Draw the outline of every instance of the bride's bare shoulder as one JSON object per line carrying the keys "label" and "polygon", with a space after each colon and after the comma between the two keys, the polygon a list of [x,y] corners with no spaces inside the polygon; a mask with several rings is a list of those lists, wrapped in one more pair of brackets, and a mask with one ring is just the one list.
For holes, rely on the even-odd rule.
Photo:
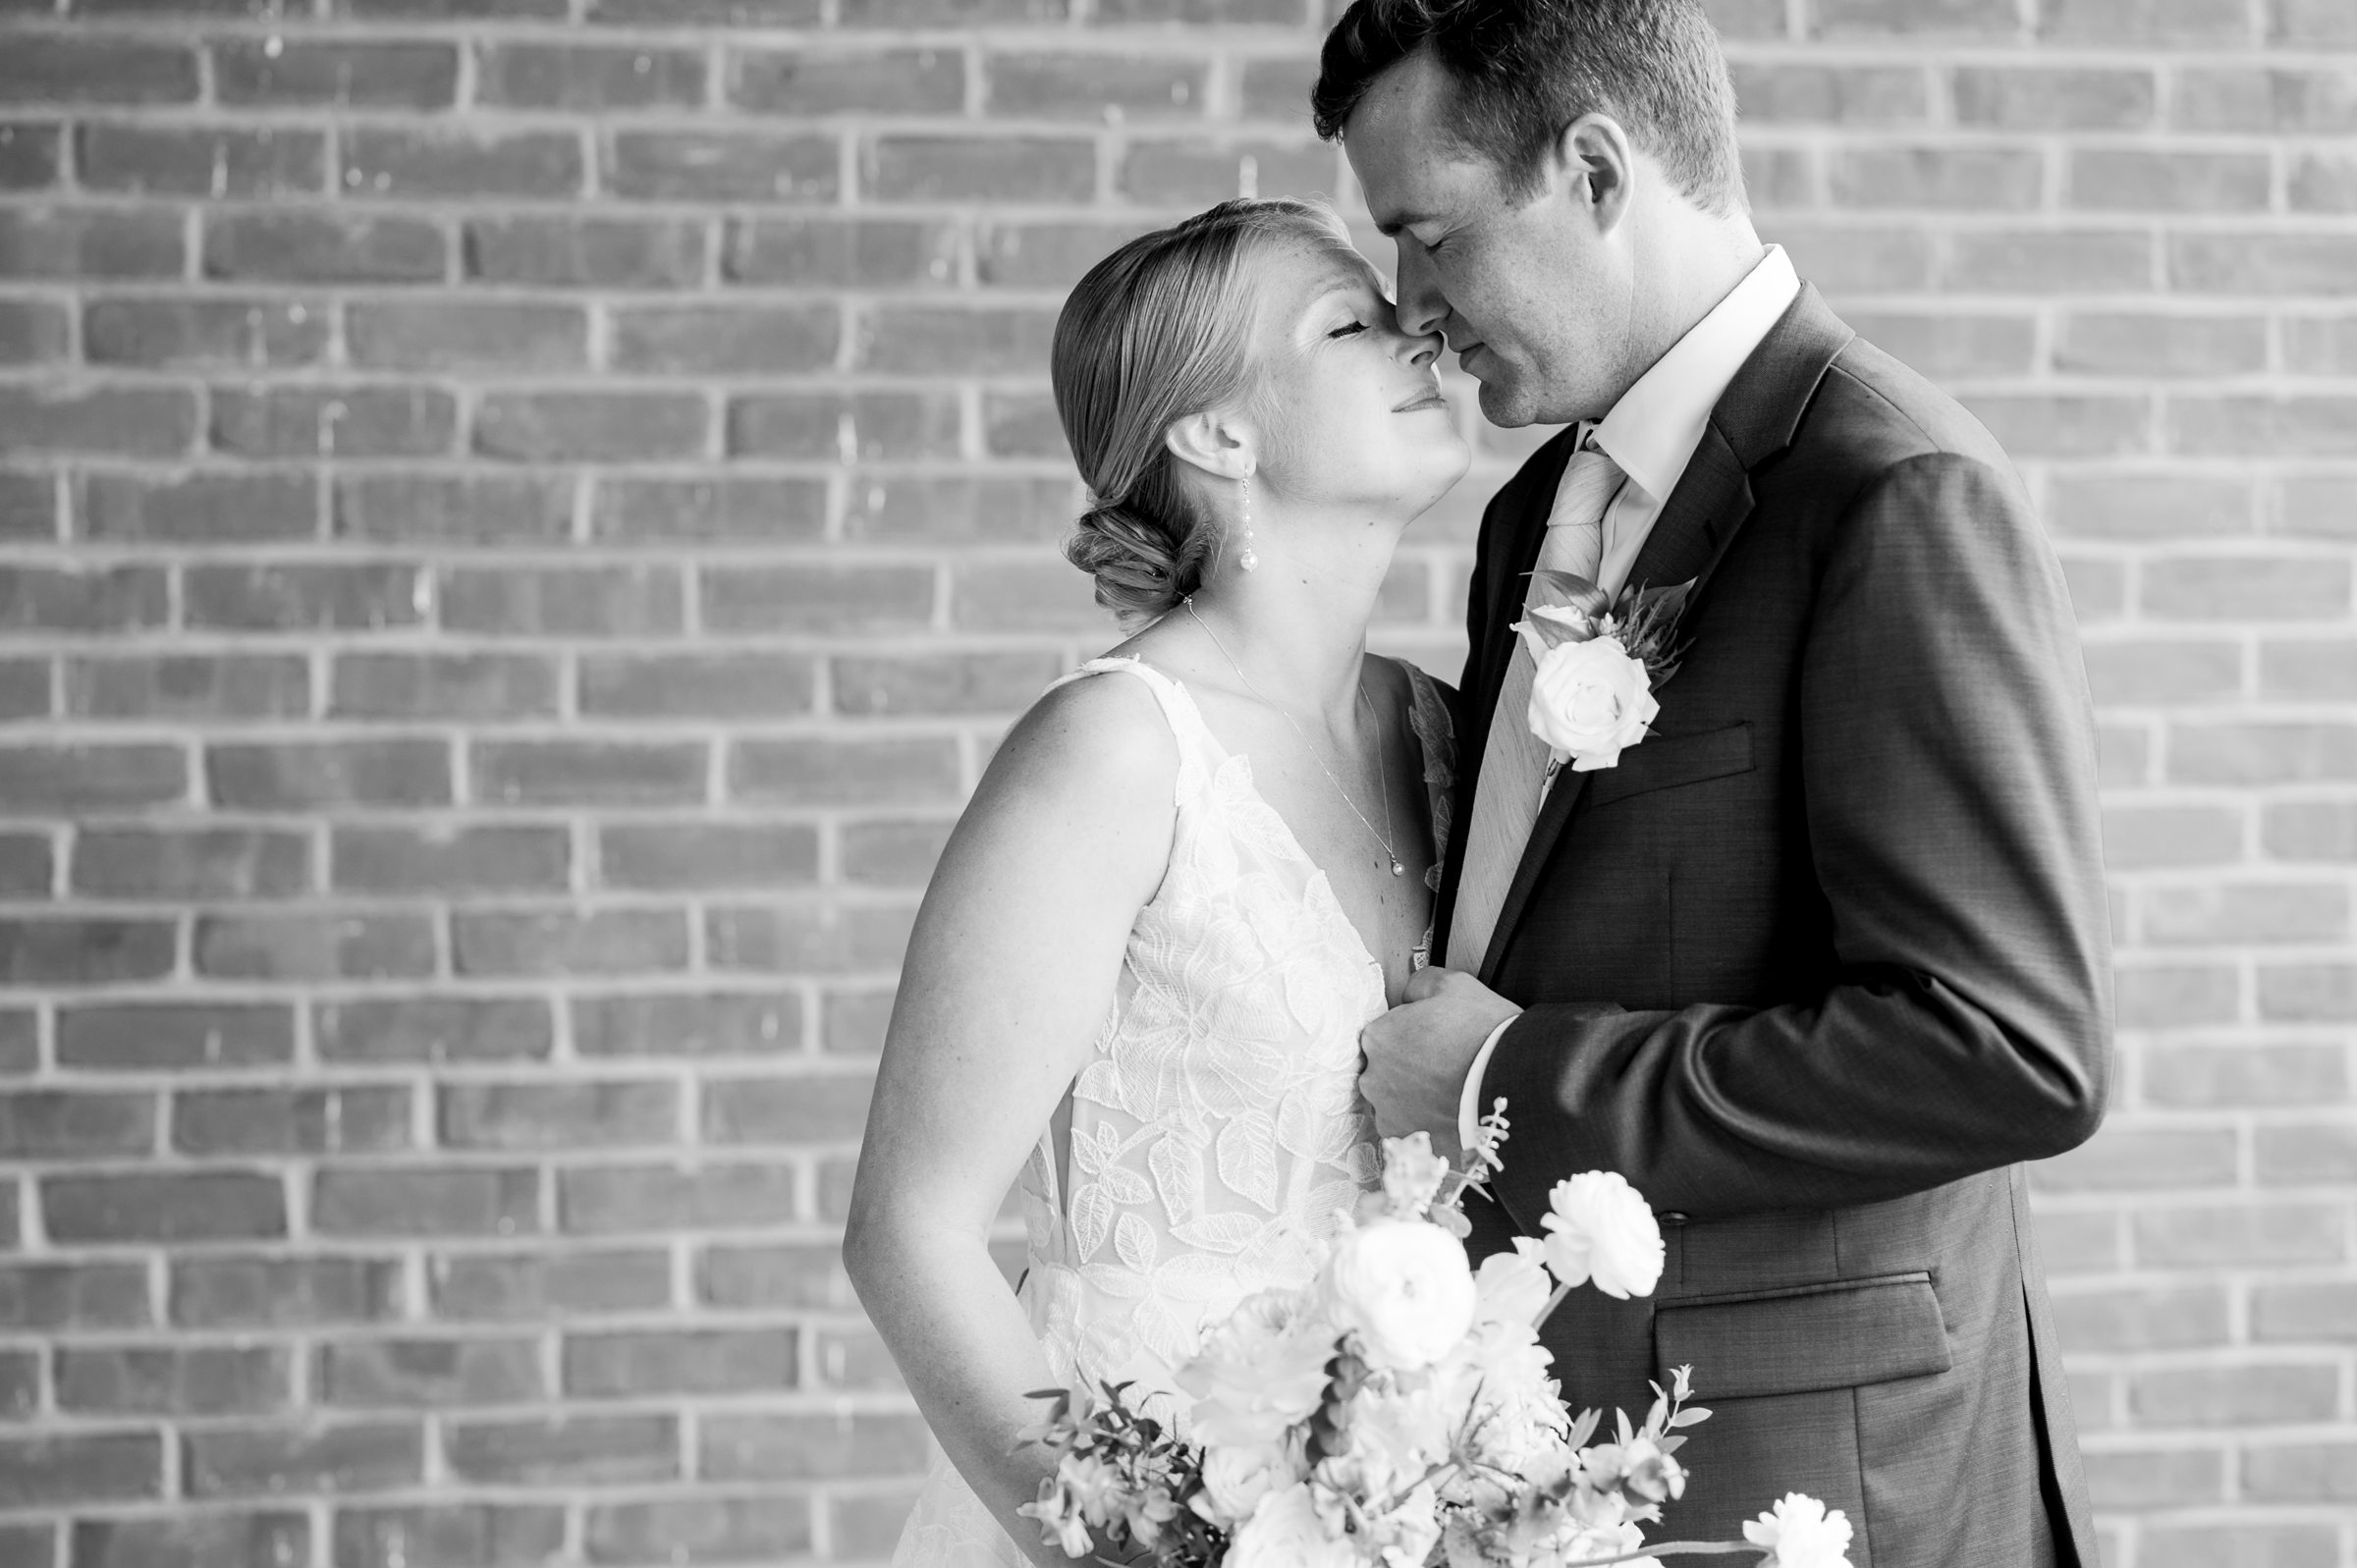
{"label": "bride's bare shoulder", "polygon": [[992,759],[977,799],[1044,796],[1092,813],[1099,809],[1129,810],[1145,804],[1169,802],[1178,763],[1178,744],[1156,695],[1145,680],[1119,670],[1108,670],[1067,681],[1044,694],[1012,730]]}

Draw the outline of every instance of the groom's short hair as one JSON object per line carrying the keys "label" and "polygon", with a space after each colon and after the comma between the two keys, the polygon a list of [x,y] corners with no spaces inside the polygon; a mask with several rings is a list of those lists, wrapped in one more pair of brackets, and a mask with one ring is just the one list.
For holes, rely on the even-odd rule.
{"label": "groom's short hair", "polygon": [[1339,136],[1366,89],[1389,68],[1427,49],[1453,86],[1452,137],[1495,166],[1509,196],[1522,200],[1532,192],[1561,132],[1585,114],[1602,112],[1620,123],[1636,146],[1660,162],[1681,193],[1713,213],[1746,208],[1735,132],[1735,98],[1717,36],[1698,0],[1354,0],[1326,38],[1311,105],[1318,134],[1329,140]]}

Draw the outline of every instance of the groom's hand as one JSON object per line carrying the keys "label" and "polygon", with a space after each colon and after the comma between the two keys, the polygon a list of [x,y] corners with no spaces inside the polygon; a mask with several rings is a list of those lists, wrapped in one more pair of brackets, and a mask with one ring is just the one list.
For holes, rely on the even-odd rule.
{"label": "groom's hand", "polygon": [[1466,1073],[1491,1032],[1521,1010],[1467,973],[1430,966],[1409,977],[1402,1004],[1374,1019],[1362,1031],[1360,1042],[1366,1061],[1360,1085],[1376,1115],[1379,1132],[1386,1136],[1402,1136],[1421,1129],[1431,1134],[1436,1150],[1458,1157],[1457,1115]]}

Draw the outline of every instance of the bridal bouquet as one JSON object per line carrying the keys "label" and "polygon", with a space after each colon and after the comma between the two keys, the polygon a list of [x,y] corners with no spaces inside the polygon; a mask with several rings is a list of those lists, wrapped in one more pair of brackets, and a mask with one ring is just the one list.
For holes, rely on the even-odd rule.
{"label": "bridal bouquet", "polygon": [[1472,1270],[1462,1244],[1461,1193],[1497,1167],[1505,1118],[1493,1114],[1461,1172],[1435,1156],[1425,1135],[1386,1141],[1383,1188],[1366,1196],[1310,1286],[1250,1296],[1176,1376],[1192,1402],[1186,1440],[1125,1400],[1125,1385],[1037,1395],[1055,1401],[1048,1421],[1023,1434],[1058,1455],[1057,1471],[1022,1512],[1040,1521],[1047,1541],[1076,1558],[1095,1549],[1171,1568],[1587,1568],[1690,1553],[1758,1552],[1767,1568],[1847,1568],[1848,1520],[1795,1492],[1744,1527],[1745,1541],[1645,1543],[1642,1530],[1684,1490],[1683,1432],[1711,1414],[1689,1403],[1689,1368],[1679,1368],[1640,1425],[1619,1412],[1610,1440],[1598,1441],[1599,1412],[1568,1415],[1537,1329],[1563,1295],[1585,1283],[1621,1299],[1650,1294],[1663,1269],[1664,1246],[1650,1208],[1617,1173],[1588,1171],[1556,1185],[1543,1240],[1526,1237]]}

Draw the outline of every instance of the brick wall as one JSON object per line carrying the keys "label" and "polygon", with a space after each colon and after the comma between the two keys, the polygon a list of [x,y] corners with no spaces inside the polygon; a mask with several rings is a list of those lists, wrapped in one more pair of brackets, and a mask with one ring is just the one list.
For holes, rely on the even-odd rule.
{"label": "brick wall", "polygon": [[[1118,236],[1231,193],[1338,189],[1339,160],[1305,132],[1313,0],[0,0],[0,1563],[10,1568],[350,1568],[876,1559],[890,1547],[924,1440],[833,1259],[868,1078],[911,907],[947,824],[1011,713],[1110,635],[1051,548],[1074,498],[1041,373],[1059,291]],[[2121,1108],[2095,1145],[2037,1175],[2090,1463],[2115,1568],[2357,1565],[2357,1118],[2351,1101],[2357,811],[2357,0],[1722,0],[1762,223],[1864,332],[1964,396],[2029,474],[2071,573],[2100,703],[2121,968]],[[1477,475],[1412,535],[1384,605],[1383,642],[1449,672],[1473,517],[1530,438],[1482,430]]]}

